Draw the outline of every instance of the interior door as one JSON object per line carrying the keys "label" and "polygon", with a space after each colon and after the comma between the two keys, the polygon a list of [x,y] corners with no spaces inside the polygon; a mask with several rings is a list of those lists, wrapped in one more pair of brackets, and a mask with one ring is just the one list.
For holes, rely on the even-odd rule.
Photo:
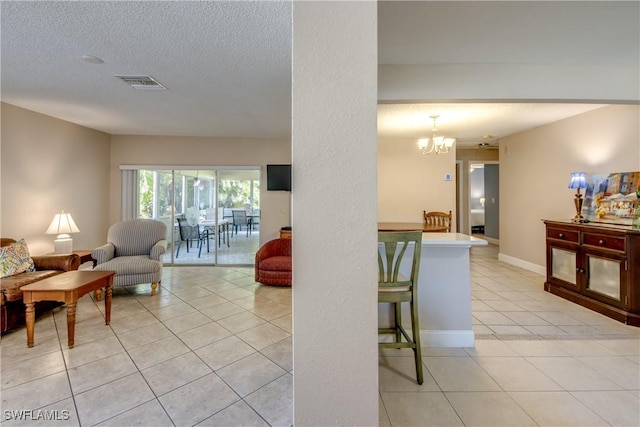
{"label": "interior door", "polygon": [[489,238],[499,240],[499,165],[495,164],[484,164],[484,184],[485,200],[484,204],[485,212],[485,228],[484,235]]}

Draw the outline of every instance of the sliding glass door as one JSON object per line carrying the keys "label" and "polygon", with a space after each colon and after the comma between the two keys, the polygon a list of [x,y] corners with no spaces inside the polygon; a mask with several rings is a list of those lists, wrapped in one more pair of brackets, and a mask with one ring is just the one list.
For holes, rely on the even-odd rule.
{"label": "sliding glass door", "polygon": [[230,236],[228,240],[231,244],[222,250],[218,250],[218,263],[232,265],[236,264],[245,265],[254,264],[255,254],[259,247],[260,197],[260,170],[218,170],[218,184],[219,216],[228,224]]}
{"label": "sliding glass door", "polygon": [[166,264],[179,265],[217,264],[228,265],[252,265],[259,245],[260,203],[260,168],[233,169],[200,167],[184,169],[139,169],[137,183],[138,203],[137,216],[143,218],[152,218],[165,222],[168,231],[167,235],[168,247],[163,260]]}

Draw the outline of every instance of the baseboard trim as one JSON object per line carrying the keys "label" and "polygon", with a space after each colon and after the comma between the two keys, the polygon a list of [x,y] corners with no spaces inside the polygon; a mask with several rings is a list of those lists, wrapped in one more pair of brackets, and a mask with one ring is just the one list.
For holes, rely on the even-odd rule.
{"label": "baseboard trim", "polygon": [[475,335],[473,330],[420,330],[421,346],[424,347],[468,347],[472,348],[475,347]]}
{"label": "baseboard trim", "polygon": [[481,237],[480,238],[487,241],[488,243],[499,246],[500,242],[499,239],[492,238],[485,235]]}
{"label": "baseboard trim", "polygon": [[542,275],[546,275],[546,267],[542,266],[532,263],[513,257],[500,253],[498,254],[498,260],[506,263],[511,264],[516,266]]}

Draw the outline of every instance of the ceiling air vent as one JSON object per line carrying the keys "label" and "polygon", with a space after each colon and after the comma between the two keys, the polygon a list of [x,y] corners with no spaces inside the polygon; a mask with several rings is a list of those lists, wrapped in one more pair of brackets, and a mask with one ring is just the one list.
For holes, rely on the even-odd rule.
{"label": "ceiling air vent", "polygon": [[135,89],[148,90],[166,90],[166,88],[150,76],[146,75],[131,76],[121,75],[117,75],[114,77],[121,79]]}
{"label": "ceiling air vent", "polygon": [[483,142],[478,144],[478,148],[481,149],[498,149],[499,147],[495,145],[493,145],[487,142]]}

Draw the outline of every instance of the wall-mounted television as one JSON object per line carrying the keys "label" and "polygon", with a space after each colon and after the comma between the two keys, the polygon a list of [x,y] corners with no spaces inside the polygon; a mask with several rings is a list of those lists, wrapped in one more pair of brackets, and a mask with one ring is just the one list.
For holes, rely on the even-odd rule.
{"label": "wall-mounted television", "polygon": [[267,191],[291,191],[291,164],[273,164],[271,165],[267,165]]}

